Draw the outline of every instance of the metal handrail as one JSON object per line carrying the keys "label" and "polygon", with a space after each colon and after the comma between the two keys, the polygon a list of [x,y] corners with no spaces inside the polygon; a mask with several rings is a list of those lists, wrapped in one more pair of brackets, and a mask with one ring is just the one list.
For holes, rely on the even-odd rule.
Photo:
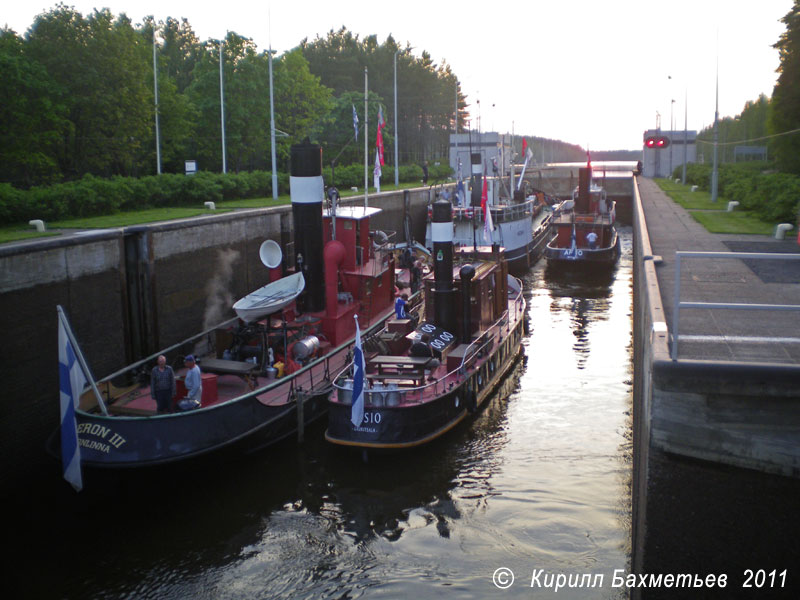
{"label": "metal handrail", "polygon": [[776,253],[721,252],[683,251],[676,251],[676,258],[674,296],[674,315],[673,319],[674,331],[672,338],[671,358],[676,361],[678,357],[679,323],[680,308],[721,309],[754,310],[800,311],[800,305],[790,305],[751,303],[721,303],[699,302],[680,302],[681,278],[681,258],[715,258],[769,260],[800,260],[800,254]]}

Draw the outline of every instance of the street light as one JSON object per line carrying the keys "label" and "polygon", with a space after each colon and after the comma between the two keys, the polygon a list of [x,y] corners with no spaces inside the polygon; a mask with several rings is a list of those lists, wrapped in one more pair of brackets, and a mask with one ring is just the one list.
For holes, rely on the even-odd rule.
{"label": "street light", "polygon": [[686,185],[687,155],[688,120],[688,92],[685,87],[685,100],[684,102],[685,112],[683,147],[683,154],[682,177],[682,185]]}
{"label": "street light", "polygon": [[275,127],[274,110],[273,72],[273,55],[275,51],[272,50],[270,42],[270,47],[268,51],[269,61],[269,78],[270,100],[270,134],[271,156],[272,193],[273,199],[278,200],[278,177],[276,169]]}
{"label": "street light", "polygon": [[400,48],[394,52],[394,132],[394,163],[395,186],[399,188],[399,173],[398,150],[397,112],[398,109],[397,104],[397,56],[400,51]]}
{"label": "street light", "polygon": [[[670,138],[672,137],[674,129],[673,110],[675,100],[671,98],[670,123]],[[673,155],[672,146],[670,143],[669,175],[669,178],[672,179],[673,165]]]}

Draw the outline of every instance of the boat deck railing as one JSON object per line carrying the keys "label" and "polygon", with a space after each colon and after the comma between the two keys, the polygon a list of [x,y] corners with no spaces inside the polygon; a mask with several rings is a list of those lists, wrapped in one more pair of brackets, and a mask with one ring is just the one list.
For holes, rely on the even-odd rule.
{"label": "boat deck railing", "polygon": [[[522,282],[517,278],[509,275],[509,295],[514,300],[511,305],[492,326],[469,344],[459,365],[444,375],[422,385],[413,385],[396,383],[384,385],[378,384],[370,388],[364,387],[364,404],[369,407],[379,407],[422,403],[425,398],[436,394],[457,382],[461,382],[467,375],[471,367],[482,354],[490,350],[495,339],[510,334],[512,324],[522,318],[525,306],[522,289]],[[352,379],[348,377],[354,366],[352,361],[333,379],[333,385],[339,398],[349,398],[352,403]],[[349,386],[341,383],[349,381]]]}
{"label": "boat deck railing", "polygon": [[[529,218],[533,215],[535,198],[517,204],[490,205],[492,220],[495,224]],[[453,218],[457,221],[471,221],[474,219],[478,224],[483,222],[483,214],[480,208],[471,206],[465,207],[454,206],[453,211]]]}

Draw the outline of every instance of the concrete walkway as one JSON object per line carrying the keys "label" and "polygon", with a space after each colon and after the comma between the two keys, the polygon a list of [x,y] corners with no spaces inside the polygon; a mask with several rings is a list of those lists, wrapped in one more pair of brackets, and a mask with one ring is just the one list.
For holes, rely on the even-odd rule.
{"label": "concrete walkway", "polygon": [[[708,309],[681,309],[679,327],[679,359],[792,364],[800,364],[800,311]],[[776,252],[800,254],[794,230],[786,241],[779,241],[769,236],[711,234],[687,212],[673,201],[650,179],[638,177],[639,189],[653,253],[662,257],[656,270],[669,332],[674,335],[676,258],[676,251],[751,252]],[[800,261],[756,261],[721,258],[682,258],[681,263],[681,302],[721,302],[800,305]]]}

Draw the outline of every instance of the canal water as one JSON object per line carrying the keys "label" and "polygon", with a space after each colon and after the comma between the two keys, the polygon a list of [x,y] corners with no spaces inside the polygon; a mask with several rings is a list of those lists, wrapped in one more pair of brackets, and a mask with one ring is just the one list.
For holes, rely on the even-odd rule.
{"label": "canal water", "polygon": [[[12,529],[12,593],[18,587],[19,597],[116,599],[127,598],[291,599],[314,598],[624,598],[625,590],[611,586],[614,570],[627,571],[630,558],[632,344],[631,231],[622,229],[623,255],[617,268],[607,276],[560,276],[539,263],[524,277],[529,317],[522,355],[490,404],[475,419],[429,447],[401,455],[372,455],[366,464],[359,454],[325,444],[322,427],[308,431],[305,445],[289,443],[236,462],[143,473],[85,474],[85,491],[75,495],[53,467],[22,493],[24,500],[6,513]],[[553,589],[559,575],[583,583],[583,589]]]}

